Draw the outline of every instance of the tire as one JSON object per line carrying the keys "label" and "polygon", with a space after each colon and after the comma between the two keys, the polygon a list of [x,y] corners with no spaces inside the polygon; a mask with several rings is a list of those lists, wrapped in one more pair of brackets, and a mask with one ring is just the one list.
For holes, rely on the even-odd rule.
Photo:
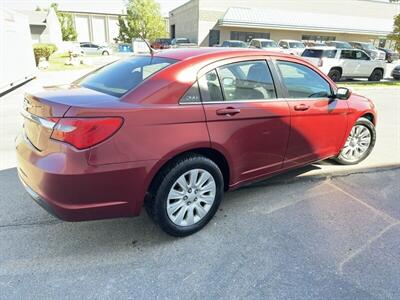
{"label": "tire", "polygon": [[331,69],[328,74],[328,77],[332,79],[335,82],[339,81],[341,79],[341,75],[342,75],[340,70],[336,69]]}
{"label": "tire", "polygon": [[109,55],[109,52],[107,51],[103,51],[102,53],[103,57],[105,55]]}
{"label": "tire", "polygon": [[396,80],[400,80],[400,76],[394,76],[392,77]]}
{"label": "tire", "polygon": [[[202,229],[212,218],[215,214],[219,206],[223,196],[224,190],[224,182],[222,173],[218,166],[211,160],[203,156],[195,154],[188,154],[172,161],[158,173],[150,189],[149,195],[145,202],[146,210],[155,223],[158,224],[163,231],[170,235],[178,237],[182,237],[190,235]],[[191,178],[195,178],[192,174],[196,174],[195,182],[205,181],[201,184],[188,186]],[[184,188],[182,182],[186,182],[187,186]],[[202,180],[203,176],[208,179],[206,181]],[[205,199],[208,199],[206,204]]]}
{"label": "tire", "polygon": [[[375,144],[376,138],[376,132],[375,127],[371,121],[365,118],[360,118],[354,125],[351,132],[338,156],[333,159],[338,163],[344,165],[352,165],[357,164],[367,158],[373,149]],[[351,154],[357,151],[357,147],[361,145],[360,143],[364,142],[364,143],[368,140],[362,138],[367,136],[367,130],[370,136],[370,140],[367,147],[362,153],[358,152],[359,156],[351,158]],[[358,142],[351,142],[351,136],[356,137],[359,135]],[[352,150],[348,153],[349,149],[355,149],[354,151]]]}
{"label": "tire", "polygon": [[379,69],[374,69],[374,71],[373,71],[368,79],[368,81],[380,81],[383,77],[383,71]]}

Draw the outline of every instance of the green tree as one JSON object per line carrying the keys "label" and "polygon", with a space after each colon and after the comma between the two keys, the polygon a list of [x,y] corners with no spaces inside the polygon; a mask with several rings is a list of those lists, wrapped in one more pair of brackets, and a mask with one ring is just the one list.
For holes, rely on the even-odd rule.
{"label": "green tree", "polygon": [[137,38],[141,36],[144,38],[152,41],[159,37],[166,36],[165,21],[160,12],[160,6],[153,0],[130,0],[127,4],[127,16],[120,16],[118,20],[119,30],[119,35],[116,39],[116,41],[131,42],[132,38]]}
{"label": "green tree", "polygon": [[76,41],[77,37],[77,33],[73,24],[72,14],[68,13],[60,12],[58,10],[58,4],[56,3],[52,3],[51,6],[55,11],[56,13],[61,26],[62,36],[63,41]]}
{"label": "green tree", "polygon": [[395,41],[395,47],[397,51],[400,51],[400,14],[399,14],[395,16],[394,21],[394,26],[393,31],[392,33],[388,35],[388,39]]}

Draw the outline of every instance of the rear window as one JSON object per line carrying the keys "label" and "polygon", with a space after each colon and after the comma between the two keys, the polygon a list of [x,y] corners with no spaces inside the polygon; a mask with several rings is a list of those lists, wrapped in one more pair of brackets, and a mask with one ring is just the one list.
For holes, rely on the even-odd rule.
{"label": "rear window", "polygon": [[304,57],[319,58],[334,58],[337,52],[337,50],[331,50],[313,49],[307,49],[303,52],[302,56]]}
{"label": "rear window", "polygon": [[120,97],[137,86],[142,82],[152,75],[169,66],[177,62],[176,60],[158,57],[144,56],[137,56],[122,60],[121,60],[106,66],[88,75],[76,82],[80,86],[114,96]]}

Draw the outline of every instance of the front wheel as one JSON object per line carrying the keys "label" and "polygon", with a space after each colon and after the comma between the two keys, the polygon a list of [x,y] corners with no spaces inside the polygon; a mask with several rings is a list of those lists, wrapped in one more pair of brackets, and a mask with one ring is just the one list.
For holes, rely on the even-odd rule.
{"label": "front wheel", "polygon": [[345,165],[351,165],[359,163],[369,156],[374,147],[376,139],[376,131],[374,126],[372,122],[365,118],[360,118],[354,125],[346,142],[339,154],[334,160],[339,163]]}
{"label": "front wheel", "polygon": [[200,230],[209,222],[216,212],[223,196],[224,184],[222,173],[216,164],[211,160],[205,157],[195,154],[191,154],[180,158],[172,162],[158,174],[151,189],[149,198],[146,202],[146,207],[147,211],[154,221],[167,233],[174,236],[186,236],[194,233]]}

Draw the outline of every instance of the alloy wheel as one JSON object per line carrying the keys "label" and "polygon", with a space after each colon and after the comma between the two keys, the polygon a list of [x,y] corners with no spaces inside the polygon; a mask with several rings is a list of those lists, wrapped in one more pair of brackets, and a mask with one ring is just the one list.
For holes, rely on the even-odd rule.
{"label": "alloy wheel", "polygon": [[169,192],[167,200],[167,214],[170,220],[175,224],[179,226],[190,226],[199,222],[205,217],[213,205],[216,195],[216,182],[212,175],[207,171],[203,169],[192,169],[179,177],[173,184]]}
{"label": "alloy wheel", "polygon": [[353,162],[351,161],[356,161],[362,157],[368,150],[371,144],[372,138],[370,130],[366,126],[362,125],[355,125],[352,129],[343,149],[341,153],[342,157],[348,161]]}

